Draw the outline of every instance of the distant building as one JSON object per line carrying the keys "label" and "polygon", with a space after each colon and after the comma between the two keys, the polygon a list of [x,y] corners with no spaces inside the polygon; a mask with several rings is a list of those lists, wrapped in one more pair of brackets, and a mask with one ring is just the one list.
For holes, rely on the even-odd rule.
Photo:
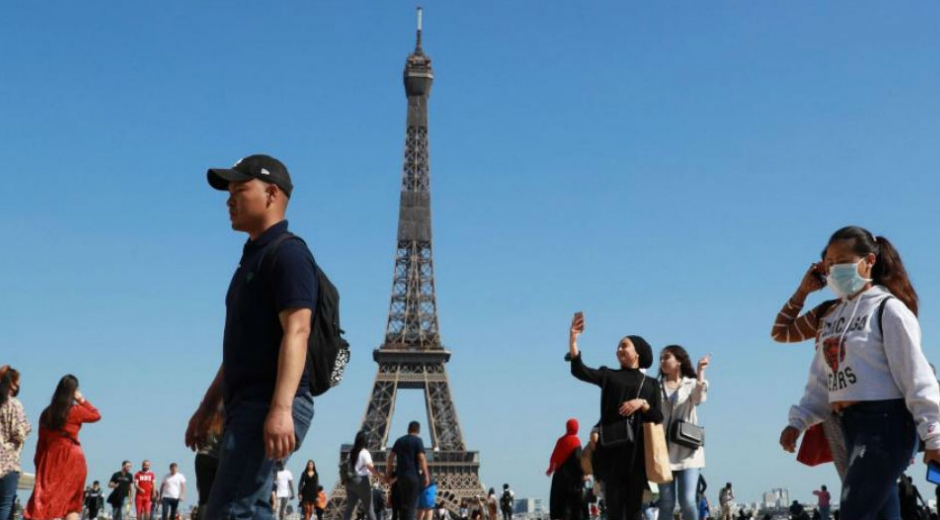
{"label": "distant building", "polygon": [[775,488],[763,494],[762,506],[763,508],[772,509],[786,508],[790,505],[789,493],[787,489],[783,488]]}
{"label": "distant building", "polygon": [[516,498],[514,503],[513,512],[515,514],[540,514],[546,512],[543,505],[543,500],[539,498]]}

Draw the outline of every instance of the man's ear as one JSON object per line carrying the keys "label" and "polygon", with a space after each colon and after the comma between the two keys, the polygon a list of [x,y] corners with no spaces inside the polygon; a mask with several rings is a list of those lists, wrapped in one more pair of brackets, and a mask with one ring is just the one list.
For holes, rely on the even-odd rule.
{"label": "man's ear", "polygon": [[276,185],[272,184],[268,184],[265,186],[266,198],[266,204],[271,205],[279,197],[283,197],[283,194]]}

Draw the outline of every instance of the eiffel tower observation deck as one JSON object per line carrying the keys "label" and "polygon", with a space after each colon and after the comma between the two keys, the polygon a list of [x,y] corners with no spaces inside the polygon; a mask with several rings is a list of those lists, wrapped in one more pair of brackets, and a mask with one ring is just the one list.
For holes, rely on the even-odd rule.
{"label": "eiffel tower observation deck", "polygon": [[[431,59],[422,49],[422,12],[419,7],[416,46],[406,61],[403,77],[407,103],[407,119],[397,241],[390,307],[384,341],[373,353],[378,369],[361,428],[368,436],[368,448],[378,469],[383,472],[389,449],[397,437],[407,432],[390,432],[397,394],[401,390],[423,390],[428,420],[422,424],[422,434],[430,438],[430,446],[426,446],[429,470],[438,487],[438,501],[455,513],[462,499],[486,494],[479,479],[479,457],[477,452],[467,451],[451,394],[445,365],[452,355],[441,344],[436,301],[432,250],[430,172],[428,128],[428,102],[434,77]],[[338,483],[331,496],[326,515],[331,520],[340,518],[345,504],[345,489]],[[343,446],[340,457],[341,465],[347,458],[350,446]]]}

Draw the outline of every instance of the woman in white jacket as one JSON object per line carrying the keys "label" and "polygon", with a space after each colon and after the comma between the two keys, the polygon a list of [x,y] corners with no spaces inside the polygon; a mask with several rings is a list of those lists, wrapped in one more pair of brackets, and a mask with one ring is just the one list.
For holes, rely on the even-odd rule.
{"label": "woman in white jacket", "polygon": [[674,431],[680,421],[698,425],[696,408],[707,399],[708,382],[705,378],[705,371],[710,361],[708,355],[698,361],[697,370],[693,370],[689,355],[685,349],[678,345],[664,347],[660,355],[660,376],[662,392],[662,407],[671,467],[674,478],[672,482],[659,485],[660,497],[659,510],[667,518],[672,518],[678,495],[682,520],[697,520],[698,514],[696,491],[701,468],[705,466],[704,447],[691,448],[674,442]]}
{"label": "woman in white jacket", "polygon": [[896,482],[911,460],[917,434],[926,443],[924,461],[940,461],[940,386],[921,349],[921,335],[917,314],[917,297],[898,253],[887,239],[874,236],[863,228],[853,226],[840,229],[831,237],[827,246],[822,270],[827,276],[827,284],[840,300],[831,311],[818,319],[816,353],[802,400],[790,410],[788,426],[781,432],[780,445],[792,453],[802,432],[833,414],[841,421],[849,457],[841,495],[840,516],[843,520],[900,519]]}

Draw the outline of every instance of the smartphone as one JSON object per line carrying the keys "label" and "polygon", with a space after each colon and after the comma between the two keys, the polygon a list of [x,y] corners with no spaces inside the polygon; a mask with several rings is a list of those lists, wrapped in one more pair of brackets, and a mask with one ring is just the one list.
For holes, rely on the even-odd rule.
{"label": "smartphone", "polygon": [[824,286],[828,285],[827,284],[827,278],[825,273],[821,264],[813,264],[816,266],[813,271],[813,274],[816,278],[818,282]]}
{"label": "smartphone", "polygon": [[584,312],[579,311],[577,312],[576,312],[574,317],[576,321],[581,320],[581,325],[580,330],[582,331],[584,330],[583,313]]}
{"label": "smartphone", "polygon": [[940,485],[940,464],[934,461],[930,461],[927,465],[927,469],[926,480],[931,483],[935,484]]}

